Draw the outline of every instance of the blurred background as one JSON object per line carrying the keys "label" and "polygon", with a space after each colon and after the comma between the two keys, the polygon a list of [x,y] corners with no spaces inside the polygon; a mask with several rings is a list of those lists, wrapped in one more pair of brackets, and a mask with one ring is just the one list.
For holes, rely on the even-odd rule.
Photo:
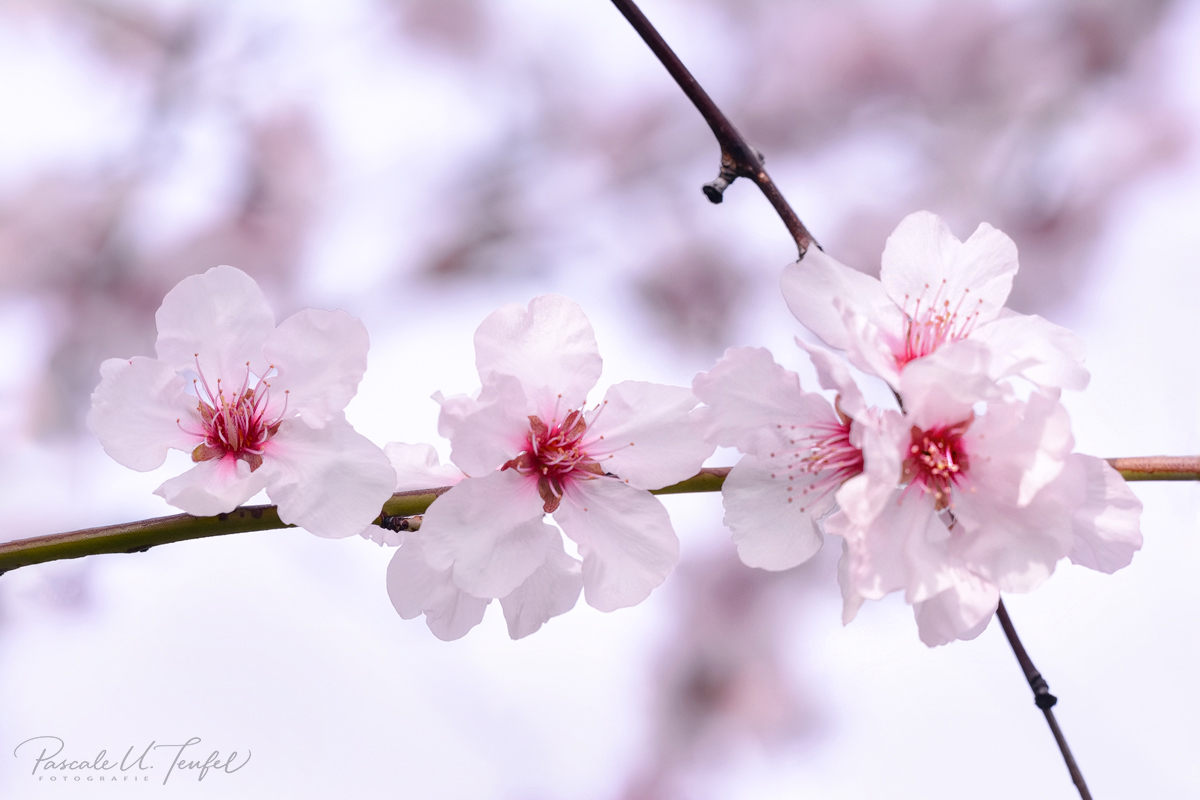
{"label": "blurred background", "polygon": [[[497,306],[554,290],[581,301],[596,327],[608,383],[633,378],[686,384],[731,345],[765,345],[813,386],[776,283],[795,246],[755,187],[739,180],[715,207],[699,191],[717,173],[718,149],[702,120],[607,0],[347,0],[343,3],[189,0],[0,0],[0,540],[174,513],[150,491],[188,461],[181,453],[157,473],[135,474],[108,460],[83,422],[102,359],[153,353],[155,308],[179,279],[227,262],[255,276],[282,318],[303,307],[343,308],[364,319],[372,335],[371,368],[348,415],[374,441],[440,442],[430,393],[474,391],[472,329]],[[393,613],[383,585],[390,550],[362,540],[327,542],[297,530],[249,534],[22,569],[0,577],[0,797],[155,796],[543,799],[1075,797],[1065,769],[997,624],[976,640],[928,651],[900,597],[869,605],[844,629],[834,574],[836,542],[806,567],[778,575],[741,567],[722,525],[719,496],[668,498],[684,553],[676,573],[640,607],[604,615],[582,604],[527,640],[510,642],[497,609],[463,640],[447,644]],[[887,235],[907,212],[927,207],[947,218],[961,239],[986,220],[1016,239],[1022,262],[1010,305],[1074,328],[1089,344],[1090,389],[1068,397],[1079,450],[1101,456],[1200,453],[1200,167],[1194,145],[1200,118],[1200,5],[1182,0],[645,0],[642,7],[720,105],[767,158],[773,177],[828,253],[873,272]],[[1007,600],[1017,628],[1060,701],[1057,713],[1095,796],[1178,798],[1200,795],[1197,566],[1200,562],[1200,495],[1195,484],[1143,484],[1145,547],[1129,569],[1109,578],[1065,565],[1040,591]],[[201,737],[201,749],[254,754],[243,771],[122,787],[36,783],[14,747],[43,734],[61,737],[79,758]]]}

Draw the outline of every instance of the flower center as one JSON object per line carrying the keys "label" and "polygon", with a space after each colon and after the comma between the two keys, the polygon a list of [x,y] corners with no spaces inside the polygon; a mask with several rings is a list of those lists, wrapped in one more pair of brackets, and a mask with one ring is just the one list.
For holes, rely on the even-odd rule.
{"label": "flower center", "polygon": [[[838,408],[839,419],[832,422],[813,424],[806,435],[790,441],[800,447],[792,453],[793,463],[787,465],[787,469],[817,476],[815,480],[804,485],[800,492],[802,504],[799,510],[803,512],[838,488],[846,481],[863,472],[864,460],[862,451],[850,442],[851,421]],[[794,498],[789,494],[788,503],[794,502]],[[793,488],[789,483],[787,491],[792,492]]]}
{"label": "flower center", "polygon": [[904,312],[906,317],[905,339],[902,352],[895,355],[898,365],[901,369],[910,361],[929,355],[936,351],[940,346],[967,338],[977,323],[983,299],[979,299],[973,308],[969,303],[969,288],[965,288],[961,297],[954,303],[946,296],[946,282],[944,278],[935,292],[929,297],[930,285],[925,283],[925,291],[910,304],[910,295],[905,296]]}
{"label": "flower center", "polygon": [[919,486],[923,493],[933,493],[938,511],[951,507],[951,490],[966,478],[970,463],[961,438],[974,420],[973,414],[968,419],[955,425],[939,427],[924,431],[914,426],[911,430],[911,443],[908,456],[903,467],[903,479],[911,486]]}
{"label": "flower center", "polygon": [[197,355],[197,372],[200,378],[194,382],[198,399],[198,407],[203,429],[193,433],[205,438],[192,452],[192,461],[197,462],[219,459],[229,455],[247,462],[252,472],[262,465],[264,446],[277,432],[286,409],[286,390],[284,409],[274,418],[268,417],[270,387],[263,376],[258,378],[254,386],[250,388],[250,369],[247,361],[245,377],[241,389],[228,393],[217,379],[215,392],[200,371]]}
{"label": "flower center", "polygon": [[560,504],[565,482],[570,478],[588,480],[605,474],[603,469],[583,448],[582,441],[588,429],[582,410],[573,410],[560,422],[549,426],[537,416],[529,416],[530,426],[525,449],[502,466],[500,470],[515,469],[520,475],[537,476],[539,492],[544,501],[544,512],[553,512]]}

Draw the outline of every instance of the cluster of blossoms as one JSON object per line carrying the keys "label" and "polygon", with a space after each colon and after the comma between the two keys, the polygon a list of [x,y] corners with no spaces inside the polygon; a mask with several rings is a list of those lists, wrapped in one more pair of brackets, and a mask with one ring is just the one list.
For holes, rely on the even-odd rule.
{"label": "cluster of blossoms", "polygon": [[[137,470],[157,469],[171,447],[190,452],[195,467],[156,490],[169,502],[197,516],[228,512],[264,488],[285,520],[330,538],[357,534],[398,548],[387,571],[388,594],[402,618],[422,616],[440,639],[459,638],[480,622],[491,599],[499,600],[512,638],[524,637],[575,605],[581,592],[589,605],[606,612],[639,603],[667,577],[680,549],[666,510],[650,492],[693,476],[718,444],[744,453],[722,487],[726,516],[740,558],[751,567],[786,570],[814,556],[827,532],[843,539],[839,575],[847,623],[864,601],[900,590],[914,607],[921,639],[931,646],[978,635],[990,621],[1002,592],[1030,591],[1046,579],[1062,558],[1108,573],[1127,565],[1140,545],[1140,503],[1106,461],[1077,454],[1059,392],[1086,386],[1081,344],[1071,333],[1042,319],[1004,309],[1018,261],[1012,240],[985,224],[963,243],[932,213],[908,216],[887,242],[879,281],[841,265],[815,248],[783,273],[782,293],[799,321],[845,359],[803,341],[826,395],[802,390],[799,379],[761,349],[734,348],[689,388],[633,381],[614,384],[594,406],[586,401],[602,370],[593,330],[577,303],[552,294],[493,312],[474,334],[480,389],[474,396],[442,397],[438,431],[450,440],[452,464],[441,465],[432,446],[391,443],[382,451],[353,431],[342,414],[366,368],[367,334],[361,323],[344,313],[306,310],[275,326],[272,313],[252,279],[227,266],[187,279],[169,293],[158,313],[158,358],[105,361],[89,421],[112,457]],[[392,492],[450,486],[429,508],[418,531],[388,532],[370,524]],[[887,382],[898,402],[895,408],[870,407],[847,365]]]}
{"label": "cluster of blossoms", "polygon": [[820,395],[801,391],[797,376],[776,365],[766,350],[732,349],[710,372],[697,376],[694,389],[705,405],[706,435],[719,444],[737,447],[746,456],[731,472],[724,488],[726,519],[745,564],[774,570],[789,569],[813,555],[821,545],[821,530],[842,537],[843,553],[838,569],[847,623],[864,602],[899,590],[914,607],[921,639],[930,646],[979,635],[999,605],[999,591],[1024,592],[1041,585],[1062,558],[1108,573],[1127,565],[1141,545],[1140,503],[1117,472],[1103,460],[1074,453],[1069,417],[1058,399],[1062,388],[1082,389],[1087,383],[1080,342],[1069,332],[1041,318],[1016,314],[1003,307],[1017,269],[1016,247],[1008,237],[985,224],[961,243],[937,216],[919,212],[906,218],[886,243],[879,281],[842,265],[815,249],[784,271],[781,290],[798,320],[858,369],[887,381],[900,409],[868,408],[844,363],[818,347],[807,346],[823,388],[838,393],[833,409]]}

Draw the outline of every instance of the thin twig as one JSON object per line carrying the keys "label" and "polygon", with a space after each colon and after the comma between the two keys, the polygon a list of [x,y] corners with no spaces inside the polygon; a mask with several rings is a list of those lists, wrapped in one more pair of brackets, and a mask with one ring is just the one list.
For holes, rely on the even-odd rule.
{"label": "thin twig", "polygon": [[815,239],[805,227],[771,179],[763,166],[763,156],[751,146],[717,106],[684,65],[658,32],[632,0],[611,0],[646,43],[708,123],[721,148],[721,163],[718,178],[702,187],[705,194],[712,203],[722,203],[724,189],[738,177],[747,177],[757,185],[777,212],[795,241],[801,259]]}
{"label": "thin twig", "polygon": [[1035,667],[1022,644],[1004,605],[1002,599],[998,605],[996,613],[1006,636],[1020,666],[1034,694],[1035,703],[1043,712],[1064,760],[1071,777],[1083,800],[1091,800],[1090,793],[1051,708],[1057,703],[1057,698],[1049,692],[1048,684]]}

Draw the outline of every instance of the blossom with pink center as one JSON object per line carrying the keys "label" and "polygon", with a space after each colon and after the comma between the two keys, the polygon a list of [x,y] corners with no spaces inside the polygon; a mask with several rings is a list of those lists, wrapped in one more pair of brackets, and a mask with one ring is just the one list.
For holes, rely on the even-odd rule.
{"label": "blossom with pink center", "polygon": [[813,247],[802,260],[786,267],[781,280],[782,293],[796,318],[831,347],[843,351],[856,367],[881,377],[897,389],[902,370],[911,363],[964,340],[982,343],[994,351],[988,367],[994,381],[1017,374],[1043,387],[1083,389],[1090,378],[1083,366],[1083,345],[1074,334],[1037,316],[1021,315],[1003,308],[1018,268],[1017,251],[1010,237],[984,223],[964,242],[958,240],[940,218],[926,211],[908,215],[888,239],[883,255],[879,280],[845,266]]}
{"label": "blossom with pink center", "polygon": [[[436,569],[425,558],[425,530],[386,531],[372,525],[363,535],[379,543],[399,547],[388,568],[387,589],[394,607],[402,618],[411,619],[423,615],[432,633],[443,641],[460,638],[481,622],[491,599],[476,597],[457,587],[453,581],[451,568]],[[574,606],[582,587],[581,565],[578,560],[566,554],[560,538],[550,545],[545,562],[517,588],[499,599],[511,638],[518,639],[535,632],[551,617],[564,613]],[[397,492],[457,485],[466,476],[451,464],[441,465],[433,446],[390,443],[384,448],[397,474]]]}
{"label": "blossom with pink center", "polygon": [[143,472],[161,467],[170,448],[189,452],[195,467],[161,485],[155,492],[188,513],[203,517],[231,511],[264,488],[278,506],[280,518],[326,538],[357,534],[374,518],[393,490],[395,475],[382,451],[352,429],[343,413],[365,371],[369,342],[363,323],[342,311],[303,310],[276,326],[273,313],[255,281],[237,269],[223,265],[185,279],[167,294],[157,314],[157,358],[109,359],[101,365],[102,381],[94,392],[88,422],[109,455],[124,465]]}
{"label": "blossom with pink center", "polygon": [[726,526],[730,528],[740,558],[746,565],[772,570],[786,570],[806,561],[820,549],[823,539],[819,522],[836,508],[836,493],[845,482],[861,474],[868,464],[864,451],[872,452],[884,414],[868,407],[844,365],[825,350],[801,344],[809,351],[823,388],[838,392],[834,406],[819,394],[802,391],[798,376],[778,365],[767,350],[756,348],[730,348],[711,371],[697,375],[692,388],[705,405],[699,412],[708,439],[716,444],[735,447],[745,455],[729,473],[722,490]]}
{"label": "blossom with pink center", "polygon": [[574,604],[579,590],[570,577],[578,562],[564,551],[559,531],[543,520],[548,512],[578,548],[584,596],[589,604],[605,612],[640,602],[665,579],[678,557],[678,542],[665,509],[649,491],[692,476],[712,450],[700,435],[692,411],[698,401],[687,388],[631,381],[613,385],[600,403],[588,409],[585,398],[600,376],[601,361],[591,327],[579,306],[561,295],[535,297],[526,308],[511,304],[488,316],[475,333],[476,362],[483,387],[477,397],[434,395],[442,407],[438,430],[451,440],[451,459],[468,477],[434,502],[424,517],[420,535],[425,563],[463,592],[480,599],[517,597],[527,624],[540,623]]}
{"label": "blossom with pink center", "polygon": [[[1108,573],[1128,564],[1141,544],[1139,521],[1141,505],[1118,474],[1103,460],[1072,453],[1073,442],[1067,413],[1052,392],[1033,392],[1027,400],[1018,400],[1009,387],[987,379],[987,350],[977,344],[954,352],[955,364],[940,356],[915,362],[901,373],[898,390],[904,406],[903,424],[888,426],[892,446],[879,448],[880,469],[850,479],[837,494],[842,513],[828,518],[825,531],[844,537],[839,576],[845,602],[844,621],[851,621],[864,599],[875,599],[899,590],[914,607],[922,641],[931,646],[979,635],[991,619],[1001,591],[1024,592],[1040,586],[1063,557]],[[901,475],[899,483],[876,477],[889,473]]]}

